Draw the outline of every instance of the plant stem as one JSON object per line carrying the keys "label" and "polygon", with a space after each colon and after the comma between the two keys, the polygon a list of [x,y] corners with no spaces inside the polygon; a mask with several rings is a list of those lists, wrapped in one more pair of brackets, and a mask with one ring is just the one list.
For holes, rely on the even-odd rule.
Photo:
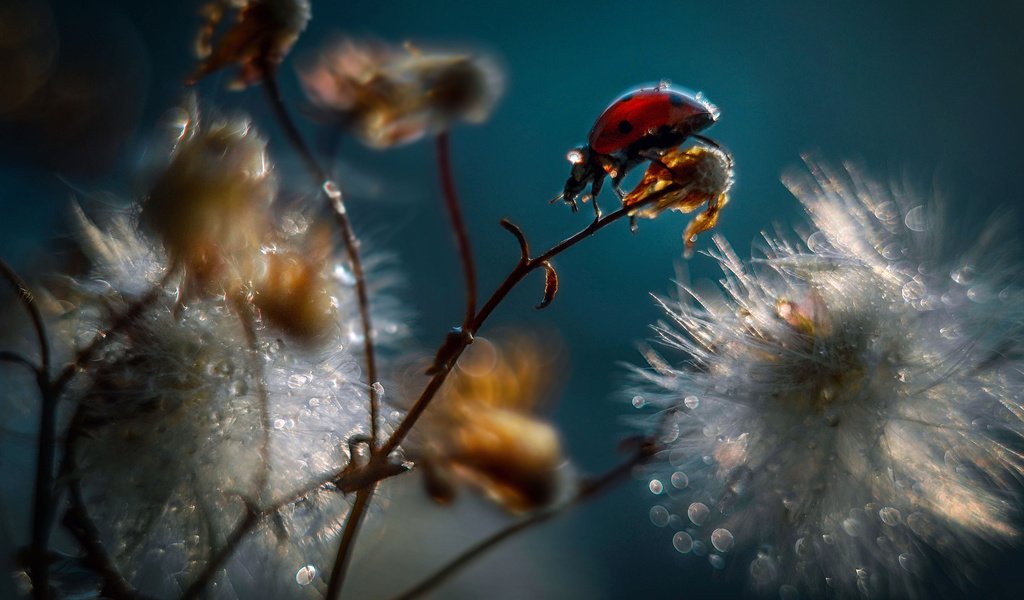
{"label": "plant stem", "polygon": [[449,133],[445,130],[436,136],[436,150],[439,170],[446,207],[455,236],[464,274],[466,289],[466,306],[462,327],[463,331],[470,327],[476,312],[477,290],[477,281],[473,255],[468,235],[462,214],[457,194],[451,165]]}
{"label": "plant stem", "polygon": [[281,127],[289,141],[302,159],[307,169],[320,187],[320,191],[327,199],[333,211],[345,244],[354,279],[360,316],[362,322],[364,351],[369,391],[370,411],[371,449],[376,448],[378,441],[378,424],[379,402],[378,393],[374,384],[378,381],[369,297],[360,252],[360,243],[353,230],[344,202],[341,189],[320,164],[298,129],[285,104],[278,84],[275,65],[264,59],[261,63],[262,76],[267,98]]}
{"label": "plant stem", "polygon": [[630,474],[633,468],[647,461],[657,451],[654,444],[646,443],[640,447],[634,456],[595,479],[581,483],[576,494],[569,500],[559,505],[540,511],[505,528],[480,541],[456,557],[434,574],[411,589],[397,596],[392,600],[411,600],[433,590],[494,547],[513,536],[550,520],[595,497]]}
{"label": "plant stem", "polygon": [[360,527],[369,505],[370,500],[376,488],[376,483],[358,490],[355,502],[346,518],[338,551],[331,573],[325,598],[327,600],[337,600],[340,596],[353,552],[354,544]]}
{"label": "plant stem", "polygon": [[658,192],[648,196],[642,201],[619,209],[591,222],[587,227],[553,246],[539,256],[531,258],[524,254],[517,264],[479,310],[470,324],[453,344],[445,360],[439,364],[419,397],[382,447],[381,454],[386,455],[397,449],[426,409],[446,379],[456,361],[491,314],[507,296],[511,290],[531,272],[541,267],[546,262],[607,226],[657,201],[665,195],[678,191],[681,186],[677,184],[671,184]]}

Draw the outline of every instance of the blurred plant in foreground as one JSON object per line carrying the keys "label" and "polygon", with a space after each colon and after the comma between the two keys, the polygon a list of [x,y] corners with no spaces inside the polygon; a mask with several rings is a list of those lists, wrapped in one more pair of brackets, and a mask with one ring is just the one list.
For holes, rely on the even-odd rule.
{"label": "blurred plant in foreground", "polygon": [[678,367],[650,350],[650,370],[637,370],[645,402],[668,411],[672,425],[661,457],[671,470],[659,470],[649,484],[659,502],[650,512],[653,523],[676,530],[672,542],[678,552],[708,555],[713,568],[746,572],[753,590],[774,594],[908,596],[965,591],[980,583],[990,552],[1018,539],[1024,458],[1024,380],[1019,345],[1022,331],[1021,292],[1002,237],[990,230],[968,253],[951,259],[941,252],[945,237],[932,207],[915,203],[909,194],[888,191],[853,170],[843,174],[809,162],[814,178],[790,176],[786,182],[803,204],[814,226],[799,245],[781,234],[766,236],[765,256],[743,264],[722,237],[715,240],[724,297],[682,286],[680,303],[661,301],[672,322],[655,327],[661,342],[683,354]]}

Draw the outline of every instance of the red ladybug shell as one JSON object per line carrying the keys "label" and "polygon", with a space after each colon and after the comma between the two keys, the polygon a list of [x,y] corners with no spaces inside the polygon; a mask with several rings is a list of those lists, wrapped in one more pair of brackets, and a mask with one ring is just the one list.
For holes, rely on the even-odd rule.
{"label": "red ladybug shell", "polygon": [[645,136],[652,134],[663,128],[688,132],[690,128],[687,123],[697,117],[701,120],[715,121],[714,109],[701,99],[667,86],[659,86],[652,88],[643,88],[626,94],[612,103],[596,121],[589,135],[589,143],[592,150],[599,154],[611,154],[622,151]]}

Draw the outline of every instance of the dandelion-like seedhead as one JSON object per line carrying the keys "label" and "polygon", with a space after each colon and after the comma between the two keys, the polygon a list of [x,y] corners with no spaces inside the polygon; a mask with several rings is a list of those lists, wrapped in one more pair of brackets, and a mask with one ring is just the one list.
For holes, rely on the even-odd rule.
{"label": "dandelion-like seedhead", "polygon": [[[296,500],[265,521],[245,541],[218,581],[241,597],[259,593],[321,583],[315,574],[331,566],[336,536],[351,501],[331,486],[314,486],[349,464],[349,441],[369,431],[367,388],[361,381],[362,341],[352,277],[332,254],[321,264],[323,293],[329,298],[331,321],[314,345],[295,340],[261,317],[258,303],[246,307],[226,294],[183,301],[172,284],[94,358],[67,398],[78,407],[69,429],[76,438],[71,446],[85,504],[119,568],[135,584],[154,593],[176,595],[195,578],[251,508],[257,511],[293,496]],[[132,303],[159,284],[171,264],[127,213],[114,216],[102,230],[79,212],[82,248],[94,267],[89,276],[72,281],[62,299],[68,310],[57,322],[61,335],[84,345],[109,326],[111,315],[125,314]],[[381,343],[393,342],[402,329],[384,314],[376,315]],[[299,213],[284,216],[294,238],[305,234],[309,222]],[[290,243],[287,236],[276,238],[279,244]]]}
{"label": "dandelion-like seedhead", "polygon": [[661,342],[682,355],[676,364],[650,351],[650,370],[639,370],[641,402],[664,409],[664,460],[672,469],[655,472],[649,486],[660,502],[650,510],[653,523],[674,528],[673,546],[682,553],[708,554],[713,567],[744,574],[759,592],[886,596],[967,589],[976,584],[991,550],[1017,540],[1024,456],[1021,357],[1015,352],[1021,332],[1020,291],[1010,286],[1003,238],[985,234],[971,252],[950,261],[940,249],[945,239],[929,207],[914,204],[909,195],[879,187],[851,168],[844,174],[811,164],[812,178],[787,177],[788,186],[804,205],[813,226],[801,245],[781,235],[768,236],[764,257],[743,263],[724,240],[717,237],[715,257],[724,272],[719,298],[682,286],[680,303],[661,302],[672,321],[655,327]]}

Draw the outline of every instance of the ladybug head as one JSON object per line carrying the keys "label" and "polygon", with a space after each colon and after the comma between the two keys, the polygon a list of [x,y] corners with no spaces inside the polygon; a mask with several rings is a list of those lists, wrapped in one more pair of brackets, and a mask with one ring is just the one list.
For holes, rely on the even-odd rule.
{"label": "ladybug head", "polygon": [[593,153],[588,146],[582,146],[571,149],[567,154],[567,158],[572,166],[570,175],[566,182],[562,197],[567,202],[575,207],[575,199],[596,176],[603,175],[600,165],[594,160]]}

